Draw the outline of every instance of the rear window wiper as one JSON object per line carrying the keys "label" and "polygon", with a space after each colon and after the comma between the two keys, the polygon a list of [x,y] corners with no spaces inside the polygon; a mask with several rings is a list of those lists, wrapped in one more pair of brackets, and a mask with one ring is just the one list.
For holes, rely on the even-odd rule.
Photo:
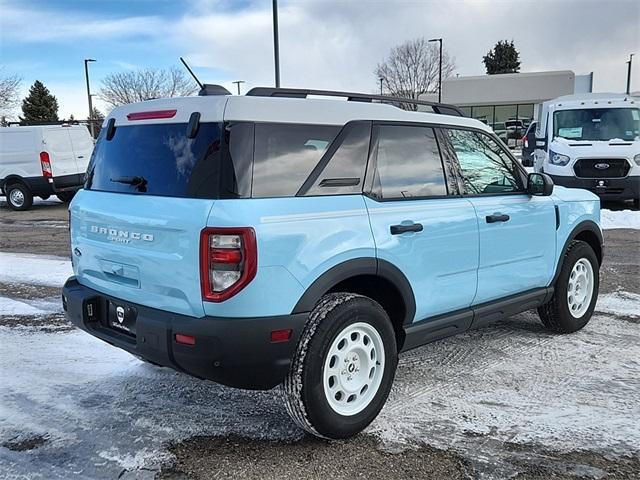
{"label": "rear window wiper", "polygon": [[134,186],[138,191],[142,192],[146,192],[146,186],[148,182],[144,177],[136,176],[131,177],[124,177],[110,178],[111,183],[112,182],[126,184]]}

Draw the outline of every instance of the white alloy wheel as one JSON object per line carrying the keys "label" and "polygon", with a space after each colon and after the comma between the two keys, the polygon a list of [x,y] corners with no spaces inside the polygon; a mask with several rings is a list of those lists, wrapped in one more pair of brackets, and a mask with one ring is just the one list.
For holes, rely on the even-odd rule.
{"label": "white alloy wheel", "polygon": [[332,409],[340,415],[347,416],[355,415],[365,409],[375,396],[381,384],[384,372],[385,362],[385,353],[382,338],[376,329],[368,323],[358,322],[348,326],[337,335],[329,350],[324,363],[323,374],[323,388],[326,399]]}
{"label": "white alloy wheel", "polygon": [[25,201],[24,193],[18,188],[15,188],[10,191],[10,200],[13,205],[18,208],[23,206]]}
{"label": "white alloy wheel", "polygon": [[567,299],[569,311],[574,318],[579,318],[583,316],[588,309],[593,295],[594,285],[594,272],[591,262],[585,258],[580,258],[574,265],[569,277],[567,289]]}

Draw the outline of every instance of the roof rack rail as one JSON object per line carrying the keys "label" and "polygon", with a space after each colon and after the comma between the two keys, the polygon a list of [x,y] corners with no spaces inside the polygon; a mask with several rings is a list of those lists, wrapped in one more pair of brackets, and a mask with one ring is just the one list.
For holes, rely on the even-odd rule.
{"label": "roof rack rail", "polygon": [[405,103],[417,105],[423,105],[431,107],[434,113],[465,117],[464,113],[458,107],[454,105],[414,99],[382,95],[337,91],[308,89],[286,88],[262,87],[254,87],[246,93],[246,96],[277,97],[298,98],[305,98],[310,95],[342,97],[346,97],[348,101],[369,102],[376,100],[382,103]]}

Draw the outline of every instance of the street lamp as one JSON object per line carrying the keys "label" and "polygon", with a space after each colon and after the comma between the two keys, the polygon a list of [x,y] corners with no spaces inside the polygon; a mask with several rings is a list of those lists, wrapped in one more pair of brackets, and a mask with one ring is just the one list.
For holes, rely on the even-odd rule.
{"label": "street lamp", "polygon": [[245,81],[240,80],[238,81],[233,81],[232,83],[237,85],[237,90],[239,96],[241,93],[240,88],[240,84],[245,83]]}
{"label": "street lamp", "polygon": [[84,65],[86,82],[87,94],[89,110],[89,126],[92,138],[95,138],[93,121],[93,117],[92,96],[90,92],[90,88],[88,70],[88,63],[97,61],[94,59],[84,59]]}
{"label": "street lamp", "polygon": [[629,59],[626,63],[628,64],[627,78],[627,82],[626,93],[628,96],[630,94],[631,84],[631,79],[632,63],[632,59],[634,55],[632,52],[629,57]]}
{"label": "street lamp", "polygon": [[273,0],[272,3],[273,23],[274,45],[274,53],[275,75],[275,87],[280,89],[280,78],[279,55],[279,49],[278,26],[278,13],[277,0]]}
{"label": "street lamp", "polygon": [[380,84],[380,95],[383,95],[383,78],[379,78]]}
{"label": "street lamp", "polygon": [[427,41],[430,42],[439,42],[439,71],[438,92],[438,102],[441,103],[442,101],[442,45],[442,38],[434,38],[436,39],[431,39]]}

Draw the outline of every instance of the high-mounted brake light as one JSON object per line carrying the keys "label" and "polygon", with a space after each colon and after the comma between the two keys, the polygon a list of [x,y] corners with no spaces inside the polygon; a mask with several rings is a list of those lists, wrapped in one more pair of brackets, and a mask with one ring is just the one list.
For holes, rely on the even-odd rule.
{"label": "high-mounted brake light", "polygon": [[207,228],[202,231],[200,243],[200,269],[202,296],[204,301],[221,302],[235,295],[254,279],[257,269],[257,248],[255,232],[251,227],[223,228]]}
{"label": "high-mounted brake light", "polygon": [[42,151],[44,152],[40,152],[40,157],[42,173],[43,177],[50,178],[52,178],[52,171],[50,158],[48,152]]}
{"label": "high-mounted brake light", "polygon": [[138,120],[159,119],[173,118],[177,112],[176,108],[171,110],[159,110],[155,111],[135,112],[127,114],[127,119],[130,121]]}

